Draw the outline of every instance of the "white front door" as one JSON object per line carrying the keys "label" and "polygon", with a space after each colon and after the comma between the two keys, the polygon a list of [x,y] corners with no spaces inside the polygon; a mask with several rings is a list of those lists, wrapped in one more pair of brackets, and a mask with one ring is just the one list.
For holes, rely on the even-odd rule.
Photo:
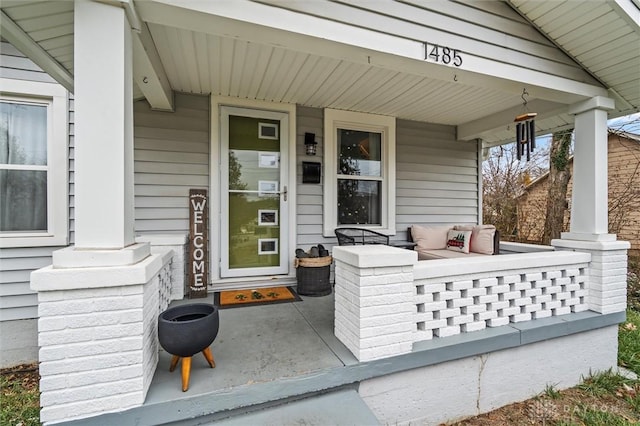
{"label": "white front door", "polygon": [[220,115],[221,145],[221,233],[221,278],[234,277],[288,274],[288,212],[287,203],[289,118],[287,113],[223,106]]}

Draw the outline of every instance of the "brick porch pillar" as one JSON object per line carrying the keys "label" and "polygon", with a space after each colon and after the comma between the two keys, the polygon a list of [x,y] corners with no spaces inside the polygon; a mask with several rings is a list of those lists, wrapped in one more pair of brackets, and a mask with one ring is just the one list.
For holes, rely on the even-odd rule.
{"label": "brick porch pillar", "polygon": [[412,351],[413,335],[416,331],[416,309],[414,299],[413,265],[417,260],[417,252],[381,245],[335,247],[332,254],[336,262],[335,271],[335,335],[356,357],[359,361],[366,361],[394,356]]}

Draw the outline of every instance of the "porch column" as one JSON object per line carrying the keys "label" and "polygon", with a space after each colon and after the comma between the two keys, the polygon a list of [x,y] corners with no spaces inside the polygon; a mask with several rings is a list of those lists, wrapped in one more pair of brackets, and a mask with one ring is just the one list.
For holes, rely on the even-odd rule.
{"label": "porch column", "polygon": [[141,405],[144,401],[158,362],[157,316],[167,306],[171,297],[173,248],[167,247],[150,253],[149,242],[134,243],[133,186],[133,118],[131,28],[121,3],[78,0],[74,4],[75,86],[74,193],[75,211],[75,246],[55,251],[52,256],[52,265],[31,273],[31,288],[38,292],[38,341],[39,345],[41,421],[46,424],[75,420]]}
{"label": "porch column", "polygon": [[417,261],[417,252],[383,245],[335,247],[332,252],[335,262],[335,335],[356,357],[360,361],[366,361],[394,356],[411,352],[416,325],[416,306],[414,300],[415,287],[413,281],[413,273],[414,265]]}
{"label": "porch column", "polygon": [[123,6],[91,1],[76,1],[74,12],[74,46],[75,111],[74,164],[75,246],[53,252],[53,266],[65,268],[134,265],[150,255],[149,244],[134,244],[133,122],[131,27]]}
{"label": "porch column", "polygon": [[134,243],[133,177],[133,114],[131,29],[123,8],[109,4],[90,1],[75,1],[74,27],[75,126],[75,195],[75,244],[77,249],[121,249]]}
{"label": "porch column", "polygon": [[608,157],[607,110],[613,109],[615,103],[612,99],[601,97],[596,97],[587,101],[574,105],[569,109],[570,113],[575,115],[575,141],[573,167],[573,186],[571,212],[570,232],[561,234],[563,239],[590,241],[615,241],[616,236],[608,233]]}
{"label": "porch column", "polygon": [[614,100],[603,97],[595,97],[570,107],[569,112],[575,115],[575,139],[573,173],[573,190],[571,212],[570,232],[562,233],[560,240],[552,240],[551,244],[558,250],[582,251],[591,253],[592,259],[589,271],[588,298],[589,309],[605,314],[626,310],[626,289],[627,251],[631,244],[625,241],[616,241],[616,234],[608,234],[608,146],[607,111],[614,108]]}

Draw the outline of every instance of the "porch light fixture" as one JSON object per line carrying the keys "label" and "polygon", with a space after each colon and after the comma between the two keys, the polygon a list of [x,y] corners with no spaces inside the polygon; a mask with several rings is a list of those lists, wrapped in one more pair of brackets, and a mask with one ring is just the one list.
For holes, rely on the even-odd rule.
{"label": "porch light fixture", "polygon": [[317,143],[315,140],[315,134],[313,133],[305,133],[305,139],[304,143],[305,145],[306,155],[316,155],[316,147]]}
{"label": "porch light fixture", "polygon": [[521,160],[526,153],[526,161],[530,161],[531,154],[535,148],[535,119],[537,113],[528,112],[526,107],[527,103],[525,96],[529,96],[525,87],[521,96],[523,100],[523,109],[525,112],[515,117],[514,122],[516,122],[516,141],[517,159]]}

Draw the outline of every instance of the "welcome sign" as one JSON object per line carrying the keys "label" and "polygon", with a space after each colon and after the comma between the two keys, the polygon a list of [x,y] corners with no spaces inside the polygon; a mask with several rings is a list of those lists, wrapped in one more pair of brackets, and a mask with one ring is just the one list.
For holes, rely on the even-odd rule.
{"label": "welcome sign", "polygon": [[189,298],[201,298],[207,296],[208,273],[208,200],[206,189],[190,189],[189,194],[189,238],[190,242],[189,251],[188,278]]}

